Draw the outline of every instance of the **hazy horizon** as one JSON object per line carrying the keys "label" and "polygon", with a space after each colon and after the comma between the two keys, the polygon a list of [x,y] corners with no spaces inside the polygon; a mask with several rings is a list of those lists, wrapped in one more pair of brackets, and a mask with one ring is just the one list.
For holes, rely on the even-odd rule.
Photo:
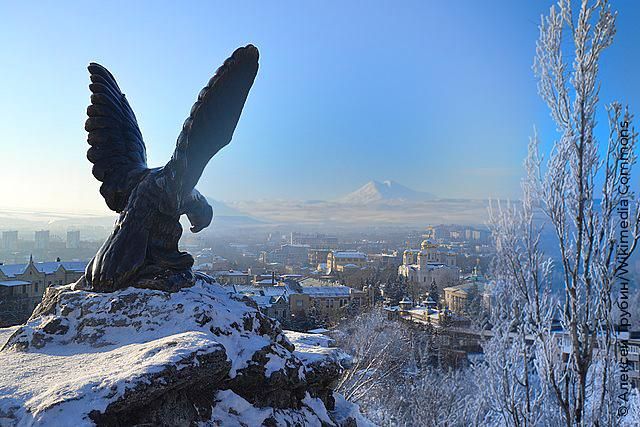
{"label": "hazy horizon", "polygon": [[[98,15],[81,3],[44,3],[34,10],[26,4],[2,3],[0,13],[4,19],[0,34],[6,40],[0,60],[0,128],[2,132],[2,208],[57,212],[108,213],[86,156],[85,110],[89,99],[87,63],[96,60],[111,69],[135,111],[147,146],[149,166],[161,166],[171,155],[179,129],[198,93],[215,70],[236,47],[252,42],[261,50],[260,70],[232,142],[211,161],[197,187],[202,193],[221,201],[274,200],[333,200],[373,180],[393,180],[418,191],[433,193],[443,198],[518,198],[522,159],[534,124],[547,148],[555,135],[547,108],[539,98],[531,66],[538,32],[536,16],[547,12],[552,1],[522,3],[502,0],[489,7],[474,1],[458,1],[455,7],[434,2],[412,2],[392,6],[382,3],[336,3],[220,4],[202,1],[188,11],[171,2],[113,3]],[[601,98],[605,104],[617,98],[634,106],[640,105],[640,83],[636,77],[639,59],[629,53],[640,36],[638,4],[612,3],[621,12],[615,44],[603,57]],[[601,119],[598,135],[606,135],[606,123]]]}

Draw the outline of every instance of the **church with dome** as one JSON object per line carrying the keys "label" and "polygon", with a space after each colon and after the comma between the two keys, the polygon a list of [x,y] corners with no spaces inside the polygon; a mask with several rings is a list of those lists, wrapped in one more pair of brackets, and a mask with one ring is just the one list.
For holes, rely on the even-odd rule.
{"label": "church with dome", "polygon": [[420,249],[408,249],[404,251],[402,264],[398,269],[398,274],[411,283],[418,284],[426,288],[434,282],[440,290],[445,287],[457,285],[459,281],[460,271],[456,261],[456,254],[452,252],[445,250],[432,240],[427,239],[422,242]]}

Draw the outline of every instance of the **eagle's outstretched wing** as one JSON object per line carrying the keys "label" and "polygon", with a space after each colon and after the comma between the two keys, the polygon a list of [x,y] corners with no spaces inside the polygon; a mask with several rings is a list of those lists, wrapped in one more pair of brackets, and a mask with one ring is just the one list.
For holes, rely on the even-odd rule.
{"label": "eagle's outstretched wing", "polygon": [[230,142],[249,92],[257,73],[259,56],[257,48],[251,45],[237,49],[224,63],[201,91],[188,117],[178,138],[177,145],[173,155],[166,167],[175,178],[181,200],[191,194],[209,160],[222,148]]}
{"label": "eagle's outstretched wing", "polygon": [[131,191],[143,173],[147,170],[145,145],[134,114],[130,106],[111,73],[104,67],[95,63],[91,63],[88,68],[91,80],[89,87],[91,92],[91,103],[87,109],[88,118],[85,124],[85,128],[88,133],[88,142],[91,146],[87,153],[87,157],[94,165],[92,171],[94,176],[102,183],[100,190],[109,208],[117,212],[123,211]]}

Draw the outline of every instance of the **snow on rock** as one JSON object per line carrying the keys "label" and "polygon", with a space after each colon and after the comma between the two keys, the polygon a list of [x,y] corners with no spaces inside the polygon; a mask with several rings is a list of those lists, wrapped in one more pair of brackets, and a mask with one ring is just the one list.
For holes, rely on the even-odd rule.
{"label": "snow on rock", "polygon": [[287,338],[295,347],[294,353],[305,365],[309,365],[315,362],[326,363],[338,363],[344,366],[348,365],[351,361],[351,357],[346,353],[338,348],[334,347],[334,340],[328,336],[314,333],[303,333],[285,330],[284,333]]}
{"label": "snow on rock", "polygon": [[131,288],[111,293],[99,293],[74,289],[72,285],[48,288],[43,300],[28,323],[17,328],[0,329],[0,426],[57,425],[128,425],[145,423],[155,425],[260,425],[301,424],[316,425],[357,425],[355,416],[340,416],[332,390],[348,357],[338,350],[329,346],[329,339],[324,336],[282,331],[275,322],[262,314],[250,299],[235,296],[206,276],[202,276],[194,286],[172,293],[155,290]]}
{"label": "snow on rock", "polygon": [[188,330],[210,330],[224,346],[232,365],[231,375],[246,367],[254,353],[275,341],[276,345],[289,345],[282,334],[277,332],[274,325],[253,307],[248,306],[245,300],[232,297],[221,286],[200,281],[197,285],[175,293],[133,288],[108,294],[72,290],[71,285],[63,286],[53,290],[46,301],[38,307],[33,319],[12,338],[6,346],[24,349],[40,349],[51,345],[83,345],[90,348],[98,348],[147,341]]}
{"label": "snow on rock", "polygon": [[324,335],[316,334],[302,333],[291,331],[284,331],[287,338],[294,344],[295,348],[294,354],[303,364],[303,369],[301,374],[305,377],[310,391],[325,402],[329,403],[331,410],[335,405],[335,401],[332,390],[334,389],[343,369],[349,367],[351,363],[351,357],[341,350],[331,346],[334,345],[334,340]]}
{"label": "snow on rock", "polygon": [[334,410],[328,411],[322,401],[307,394],[303,400],[301,408],[297,409],[258,408],[230,390],[220,390],[215,397],[216,403],[210,419],[201,426],[211,426],[240,427],[265,425],[272,426],[306,426],[310,427],[333,426],[346,426],[369,427],[374,425],[360,414],[358,406],[345,400],[341,395],[334,393],[335,400],[338,404]]}
{"label": "snow on rock", "polygon": [[351,425],[359,427],[372,427],[376,426],[363,416],[360,412],[359,406],[346,400],[343,396],[337,393],[334,393],[335,401],[335,409],[331,413],[332,419],[338,426],[347,425]]}
{"label": "snow on rock", "polygon": [[[130,344],[104,351],[95,352],[77,349],[75,354],[67,351],[41,352],[25,352],[5,351],[0,354],[0,364],[4,367],[0,376],[0,419],[13,420],[19,425],[29,425],[33,424],[57,426],[72,425],[79,426],[95,424],[90,418],[92,411],[104,412],[110,404],[135,392],[140,395],[148,394],[152,398],[155,389],[164,390],[189,380],[189,376],[196,372],[206,372],[214,377],[223,375],[228,368],[222,346],[202,332],[187,332],[143,343]],[[167,372],[168,366],[173,366],[173,376]],[[206,363],[210,368],[204,369]]]}
{"label": "snow on rock", "polygon": [[295,409],[257,408],[230,390],[221,390],[216,395],[216,404],[211,417],[205,425],[226,426],[238,427],[267,425],[308,426],[336,425],[329,416],[323,402],[316,398],[311,398],[308,394],[304,399],[301,408]]}

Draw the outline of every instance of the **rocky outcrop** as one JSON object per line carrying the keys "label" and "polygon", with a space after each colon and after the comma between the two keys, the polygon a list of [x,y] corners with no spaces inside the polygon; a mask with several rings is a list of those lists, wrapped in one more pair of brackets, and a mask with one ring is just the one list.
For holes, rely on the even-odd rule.
{"label": "rocky outcrop", "polygon": [[366,423],[351,404],[333,393],[333,388],[348,357],[330,345],[326,337],[282,331],[276,322],[263,315],[250,299],[236,297],[210,279],[201,277],[194,286],[172,293],[156,290],[129,288],[111,293],[99,293],[76,289],[71,285],[49,288],[30,321],[13,332],[0,351],[0,425],[93,425],[118,426],[142,424],[179,426],[186,425],[354,425]]}

